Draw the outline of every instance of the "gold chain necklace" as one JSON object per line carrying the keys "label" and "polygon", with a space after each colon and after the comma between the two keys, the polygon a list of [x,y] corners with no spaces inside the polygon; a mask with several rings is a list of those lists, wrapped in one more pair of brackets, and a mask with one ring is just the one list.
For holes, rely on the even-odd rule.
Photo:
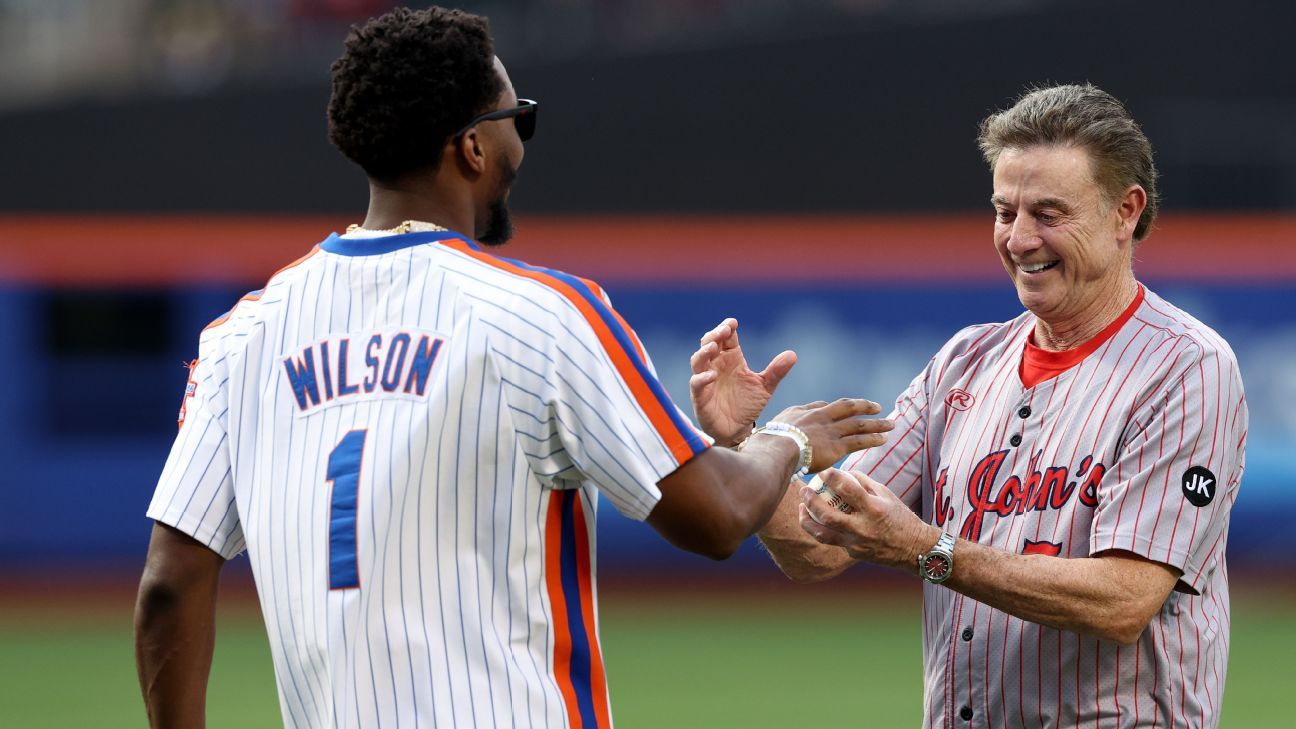
{"label": "gold chain necklace", "polygon": [[369,229],[354,223],[347,226],[346,230],[348,234],[359,231],[373,233],[396,234],[403,234],[413,232],[444,231],[449,230],[437,224],[413,220],[407,220],[390,229]]}

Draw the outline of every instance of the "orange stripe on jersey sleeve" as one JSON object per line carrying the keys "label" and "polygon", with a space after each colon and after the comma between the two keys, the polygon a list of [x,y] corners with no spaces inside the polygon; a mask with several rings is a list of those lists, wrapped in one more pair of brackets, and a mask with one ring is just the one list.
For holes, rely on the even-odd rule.
{"label": "orange stripe on jersey sleeve", "polygon": [[[240,298],[230,310],[204,327],[203,332],[227,321],[237,308],[240,303],[259,300],[264,289],[247,294]],[[303,263],[319,252],[321,248],[317,245],[304,255],[274,272],[267,281],[267,285],[278,275]]]}
{"label": "orange stripe on jersey sleeve", "polygon": [[554,673],[573,729],[581,729],[580,711],[571,676],[571,662],[572,644],[571,631],[567,616],[567,607],[562,585],[561,547],[562,543],[562,492],[552,490],[546,517],[545,544],[545,578],[547,591],[550,599],[555,638],[554,651]]}
{"label": "orange stripe on jersey sleeve", "polygon": [[[663,404],[654,393],[651,386],[639,372],[630,354],[617,340],[615,335],[591,303],[571,285],[556,276],[537,270],[532,270],[507,260],[500,259],[475,249],[465,241],[445,240],[444,244],[481,262],[496,268],[540,283],[562,295],[580,312],[592,329],[610,358],[615,368],[630,389],[635,400],[669,448],[677,463],[682,464],[707,446],[689,425],[687,432],[675,423]],[[609,307],[614,317],[624,325],[623,320]],[[690,439],[701,443],[700,447],[691,444]],[[637,340],[630,336],[638,347]]]}
{"label": "orange stripe on jersey sleeve", "polygon": [[[608,309],[632,339],[638,354],[641,360],[647,361],[646,353],[636,333],[609,302]],[[607,303],[608,299],[604,290],[593,280],[581,277],[576,277],[590,289],[595,296]]]}

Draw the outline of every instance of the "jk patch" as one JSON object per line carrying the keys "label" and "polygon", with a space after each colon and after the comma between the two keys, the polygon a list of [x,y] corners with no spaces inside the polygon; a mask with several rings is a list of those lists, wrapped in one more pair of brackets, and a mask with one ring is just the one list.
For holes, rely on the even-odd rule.
{"label": "jk patch", "polygon": [[1194,466],[1185,471],[1182,478],[1182,488],[1185,496],[1195,507],[1204,507],[1212,501],[1217,489],[1217,481],[1215,475],[1208,469],[1198,466]]}

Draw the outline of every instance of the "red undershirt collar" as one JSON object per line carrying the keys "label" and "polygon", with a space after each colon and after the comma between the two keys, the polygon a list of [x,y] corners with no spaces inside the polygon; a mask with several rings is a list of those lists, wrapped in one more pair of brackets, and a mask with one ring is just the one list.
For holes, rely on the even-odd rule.
{"label": "red undershirt collar", "polygon": [[1026,388],[1032,388],[1064,372],[1082,361],[1112,337],[1132,316],[1144,299],[1145,292],[1143,286],[1139,283],[1136,295],[1133,300],[1120,316],[1096,335],[1078,346],[1062,351],[1050,351],[1039,348],[1034,342],[1034,327],[1026,339],[1021,364],[1019,370],[1022,382]]}

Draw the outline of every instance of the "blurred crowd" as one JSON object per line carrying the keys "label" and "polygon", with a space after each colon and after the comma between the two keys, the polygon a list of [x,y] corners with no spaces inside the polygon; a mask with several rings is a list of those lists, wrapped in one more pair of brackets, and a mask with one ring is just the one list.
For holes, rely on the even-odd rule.
{"label": "blurred crowd", "polygon": [[[0,109],[54,103],[67,99],[201,92],[224,83],[272,83],[296,80],[317,81],[338,51],[345,28],[396,5],[424,6],[429,3],[388,0],[0,0]],[[766,38],[829,34],[872,24],[926,22],[971,14],[1019,12],[1072,0],[855,0],[464,0],[450,3],[491,17],[497,40],[513,60],[550,61],[589,55],[647,54],[717,46]]]}

